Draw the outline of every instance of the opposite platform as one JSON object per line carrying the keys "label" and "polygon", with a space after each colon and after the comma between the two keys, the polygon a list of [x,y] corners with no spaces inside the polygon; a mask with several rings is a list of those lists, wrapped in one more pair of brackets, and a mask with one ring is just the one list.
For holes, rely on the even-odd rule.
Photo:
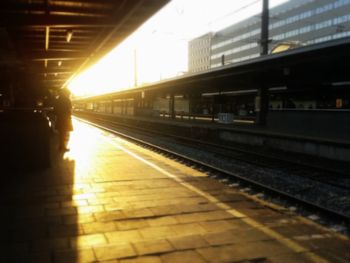
{"label": "opposite platform", "polygon": [[350,243],[348,238],[328,230],[279,207],[270,205],[210,178],[205,174],[150,151],[142,148],[101,130],[75,120],[69,146],[71,151],[62,156],[55,150],[52,156],[52,168],[42,172],[12,175],[10,172],[2,176],[3,180],[1,187],[2,213],[2,226],[0,262],[192,262],[350,262]]}

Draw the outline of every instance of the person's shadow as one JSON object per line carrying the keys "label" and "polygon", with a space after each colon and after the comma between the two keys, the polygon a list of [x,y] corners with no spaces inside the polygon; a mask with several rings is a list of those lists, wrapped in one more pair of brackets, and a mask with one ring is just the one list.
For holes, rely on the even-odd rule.
{"label": "person's shadow", "polygon": [[[1,173],[2,182],[0,188],[2,234],[0,236],[0,245],[2,249],[0,260],[2,262],[52,262],[74,262],[78,260],[76,252],[71,249],[70,238],[77,236],[78,231],[77,222],[78,218],[77,209],[73,199],[75,174],[75,161],[65,159],[62,152],[57,151],[57,136],[51,134],[49,144],[49,155],[44,158],[50,160],[49,165],[41,163],[43,156],[37,156],[34,150],[28,160],[12,160]],[[6,158],[14,157],[13,155]]]}

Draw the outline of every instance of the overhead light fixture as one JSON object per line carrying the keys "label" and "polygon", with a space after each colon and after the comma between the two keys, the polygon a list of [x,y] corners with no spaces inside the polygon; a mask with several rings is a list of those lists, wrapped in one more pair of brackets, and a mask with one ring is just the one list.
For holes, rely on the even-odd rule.
{"label": "overhead light fixture", "polygon": [[49,48],[49,40],[50,28],[48,27],[46,27],[45,36],[45,50],[48,50]]}
{"label": "overhead light fixture", "polygon": [[56,73],[54,73],[55,78],[58,74]]}
{"label": "overhead light fixture", "polygon": [[58,61],[58,66],[60,67],[62,65],[62,61]]}
{"label": "overhead light fixture", "polygon": [[71,30],[67,30],[66,41],[69,43],[71,40],[73,35],[73,31]]}

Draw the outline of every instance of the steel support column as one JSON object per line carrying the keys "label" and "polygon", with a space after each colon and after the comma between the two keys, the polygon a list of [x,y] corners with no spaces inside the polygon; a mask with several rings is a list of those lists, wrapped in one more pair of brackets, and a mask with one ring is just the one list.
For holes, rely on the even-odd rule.
{"label": "steel support column", "polygon": [[[268,112],[269,100],[268,88],[265,81],[263,75],[261,78],[261,83],[255,101],[256,120],[256,124],[261,125],[266,125],[266,117]],[[263,56],[268,54],[269,34],[269,0],[263,0],[262,19],[261,24],[260,55]]]}
{"label": "steel support column", "polygon": [[257,125],[262,125],[260,126],[266,125],[266,118],[268,113],[269,103],[269,95],[268,88],[266,85],[264,80],[262,80],[261,86],[258,90],[257,95],[255,99],[256,122]]}
{"label": "steel support column", "polygon": [[173,93],[171,95],[170,93],[169,108],[169,113],[171,118],[174,119],[175,119],[176,115],[175,117],[175,97]]}
{"label": "steel support column", "polygon": [[268,54],[269,34],[269,0],[263,0],[263,6],[261,22],[261,36],[260,43],[261,49],[260,53],[262,56]]}

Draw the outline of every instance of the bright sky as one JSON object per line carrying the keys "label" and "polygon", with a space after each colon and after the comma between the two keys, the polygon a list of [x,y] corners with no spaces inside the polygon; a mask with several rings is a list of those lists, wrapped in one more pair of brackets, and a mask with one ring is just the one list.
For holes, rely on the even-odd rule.
{"label": "bright sky", "polygon": [[[253,15],[260,19],[259,14],[262,8],[262,0],[173,0],[144,24],[133,34],[108,54],[96,64],[78,76],[69,84],[69,88],[75,96],[89,96],[133,88],[135,83],[134,73],[136,52],[136,62],[138,85],[154,82],[179,75],[187,71],[188,49],[188,42],[194,38],[211,31],[217,31]],[[270,0],[270,7],[280,4],[289,0]]]}

